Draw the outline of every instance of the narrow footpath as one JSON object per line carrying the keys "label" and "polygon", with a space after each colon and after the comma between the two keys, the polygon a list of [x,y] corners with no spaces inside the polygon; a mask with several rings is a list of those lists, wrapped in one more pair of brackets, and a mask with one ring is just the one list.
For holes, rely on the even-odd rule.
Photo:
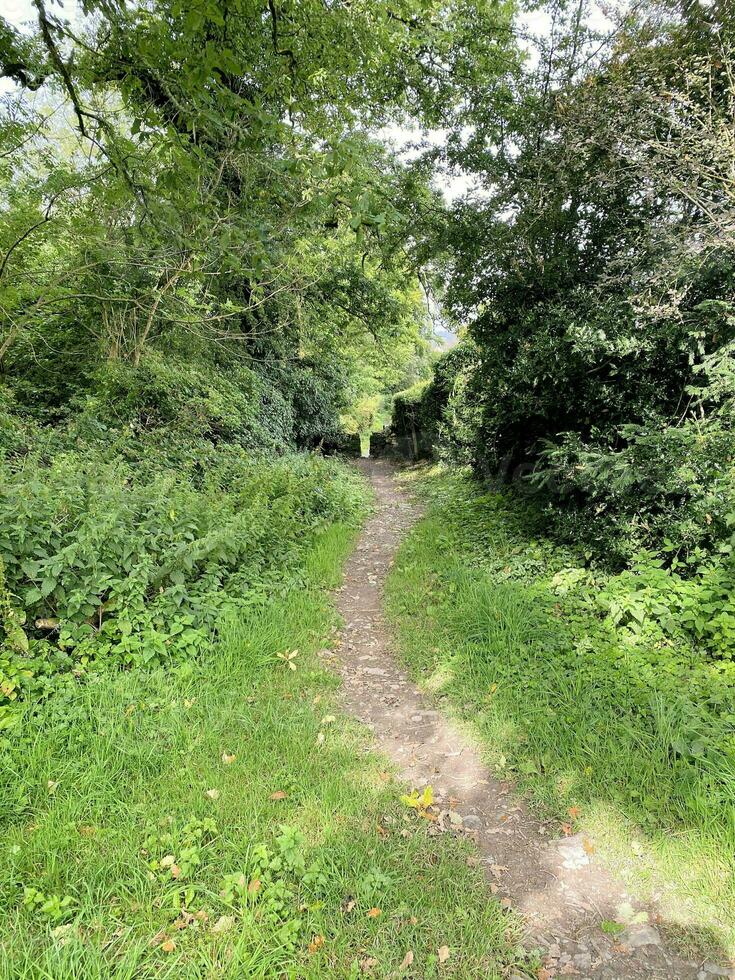
{"label": "narrow footpath", "polygon": [[[390,633],[383,614],[383,586],[400,541],[420,515],[418,506],[396,481],[394,468],[388,462],[361,460],[359,465],[374,487],[377,506],[346,566],[344,584],[338,595],[338,607],[345,621],[337,661],[344,683],[344,699],[347,710],[372,730],[379,748],[397,765],[407,785],[420,791],[429,784],[435,789],[434,830],[467,835],[475,841],[488,881],[488,899],[523,917],[528,945],[544,950],[544,979],[569,976],[609,980],[646,977],[670,980],[707,979],[735,974],[714,964],[685,962],[667,948],[655,909],[637,907],[622,885],[602,867],[593,843],[581,835],[551,840],[547,828],[528,812],[509,784],[494,777],[484,765],[477,747],[431,704],[392,655]],[[619,919],[621,907],[633,905],[637,922],[613,938],[602,932],[602,921]]]}

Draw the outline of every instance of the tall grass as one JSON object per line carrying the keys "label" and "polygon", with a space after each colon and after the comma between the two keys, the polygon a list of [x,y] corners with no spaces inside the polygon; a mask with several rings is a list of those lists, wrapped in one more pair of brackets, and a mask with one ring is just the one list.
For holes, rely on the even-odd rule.
{"label": "tall grass", "polygon": [[[452,952],[441,976],[501,977],[512,963],[521,971],[523,954],[514,946],[512,925],[488,898],[461,842],[427,837],[426,825],[397,801],[400,793],[360,731],[334,707],[335,680],[315,653],[332,639],[336,616],[324,590],[338,582],[341,561],[354,539],[352,528],[333,524],[320,534],[306,555],[301,581],[268,603],[224,618],[216,645],[202,659],[167,670],[141,668],[98,675],[61,704],[57,698],[24,719],[16,740],[1,753],[3,846],[0,852],[0,973],[1,980],[145,980],[149,978],[356,977],[366,962],[374,976],[394,976],[409,949],[421,977],[437,974],[437,948],[447,944]],[[178,878],[151,863],[168,849],[182,868],[189,824],[216,821],[192,847],[199,862]],[[70,897],[71,906],[59,915],[23,903],[31,887],[48,899]],[[255,896],[227,896],[227,875],[263,882]],[[262,844],[289,861],[294,864],[264,871],[258,857]],[[298,649],[293,670],[277,654]],[[222,917],[234,917],[224,932],[213,927]],[[303,859],[307,874],[294,870]]]}
{"label": "tall grass", "polygon": [[[585,605],[551,587],[568,556],[524,526],[511,505],[485,497],[467,481],[447,474],[425,478],[430,510],[401,549],[388,584],[389,610],[399,629],[403,655],[426,688],[441,696],[474,730],[485,745],[488,761],[499,773],[516,778],[539,810],[569,824],[569,812],[581,814],[579,825],[599,839],[608,856],[643,898],[661,892],[672,929],[688,944],[735,950],[735,779],[723,721],[687,689],[685,667],[665,649],[648,651],[604,630]],[[691,757],[702,738],[710,739],[701,757]]]}

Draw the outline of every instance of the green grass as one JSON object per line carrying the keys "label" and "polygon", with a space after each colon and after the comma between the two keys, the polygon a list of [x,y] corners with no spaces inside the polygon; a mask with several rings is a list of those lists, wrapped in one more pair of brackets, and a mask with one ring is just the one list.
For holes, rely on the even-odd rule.
{"label": "green grass", "polygon": [[[657,898],[666,920],[663,924],[686,951],[704,949],[719,956],[735,952],[735,831],[735,783],[730,715],[733,693],[714,666],[695,661],[689,654],[607,622],[597,603],[597,592],[607,585],[603,572],[589,573],[575,556],[543,536],[530,511],[508,497],[488,493],[463,475],[435,469],[413,472],[412,482],[429,503],[427,513],[401,548],[388,584],[388,611],[398,627],[402,653],[417,680],[470,728],[485,747],[487,761],[499,774],[515,778],[539,813],[586,830],[640,899]],[[707,749],[697,758],[685,754],[682,747],[702,737]]]}
{"label": "green grass", "polygon": [[[498,977],[524,956],[516,946],[513,922],[487,896],[481,877],[460,840],[427,836],[426,823],[399,803],[400,790],[360,729],[335,709],[336,679],[316,654],[335,637],[335,612],[325,590],[339,583],[341,562],[355,539],[351,528],[335,524],[321,533],[308,553],[302,585],[225,623],[217,646],[202,660],[175,668],[102,673],[31,714],[1,755],[0,978],[66,980],[218,977],[352,977],[364,970],[376,976]],[[277,654],[298,649],[293,671]],[[446,944],[450,958],[439,966],[436,951]],[[409,949],[414,955],[413,967],[399,970]]]}

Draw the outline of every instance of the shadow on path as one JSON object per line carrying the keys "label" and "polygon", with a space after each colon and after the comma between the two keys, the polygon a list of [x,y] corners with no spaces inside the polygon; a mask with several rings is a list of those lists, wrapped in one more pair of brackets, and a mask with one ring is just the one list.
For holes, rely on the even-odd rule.
{"label": "shadow on path", "polygon": [[[370,480],[376,495],[376,508],[346,566],[344,583],[338,594],[338,607],[345,621],[336,661],[344,683],[344,701],[349,712],[371,729],[381,750],[395,762],[404,781],[420,790],[430,783],[435,788],[435,832],[462,833],[474,839],[492,891],[505,907],[515,909],[524,919],[529,943],[545,950],[546,978],[568,976],[604,980],[650,977],[671,980],[710,980],[716,976],[735,976],[734,971],[681,959],[667,947],[658,929],[648,921],[632,925],[614,939],[601,931],[602,921],[619,919],[619,906],[633,903],[623,886],[603,867],[590,842],[582,834],[552,841],[543,827],[514,796],[510,785],[494,778],[482,762],[478,748],[426,700],[391,654],[391,637],[383,615],[383,585],[402,537],[421,514],[418,507],[396,482],[394,466],[385,461],[365,460],[355,463]],[[649,914],[649,920],[659,921],[654,909],[635,909]]]}

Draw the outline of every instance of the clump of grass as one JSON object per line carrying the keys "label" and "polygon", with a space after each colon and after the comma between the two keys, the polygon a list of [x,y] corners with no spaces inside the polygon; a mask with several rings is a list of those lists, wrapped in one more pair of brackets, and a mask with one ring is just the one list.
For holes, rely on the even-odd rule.
{"label": "clump of grass", "polygon": [[537,808],[568,823],[571,810],[643,898],[656,894],[682,945],[732,953],[735,948],[735,884],[731,871],[735,858],[735,785],[727,711],[733,695],[727,681],[690,652],[660,641],[652,625],[647,632],[612,624],[598,602],[599,593],[620,585],[600,570],[592,572],[573,554],[544,536],[530,514],[510,497],[487,493],[457,472],[425,471],[414,479],[431,504],[427,514],[401,548],[388,584],[389,611],[399,628],[402,654],[426,689],[441,696],[470,724],[485,746],[489,763],[505,774],[514,774]]}
{"label": "clump of grass", "polygon": [[[238,977],[354,977],[368,969],[374,976],[395,976],[409,949],[414,955],[413,975],[438,976],[438,948],[447,945],[451,953],[440,976],[501,977],[510,963],[522,968],[511,921],[486,895],[483,882],[460,841],[427,837],[424,822],[399,803],[400,788],[384,778],[384,761],[366,751],[364,736],[332,703],[336,682],[315,654],[334,633],[334,611],[323,589],[334,584],[355,532],[345,525],[331,525],[320,534],[305,558],[302,580],[269,603],[224,619],[216,646],[204,657],[175,668],[102,673],[24,718],[16,740],[2,751],[3,847],[0,851],[0,977],[4,980]],[[289,661],[276,655],[299,650]]]}

